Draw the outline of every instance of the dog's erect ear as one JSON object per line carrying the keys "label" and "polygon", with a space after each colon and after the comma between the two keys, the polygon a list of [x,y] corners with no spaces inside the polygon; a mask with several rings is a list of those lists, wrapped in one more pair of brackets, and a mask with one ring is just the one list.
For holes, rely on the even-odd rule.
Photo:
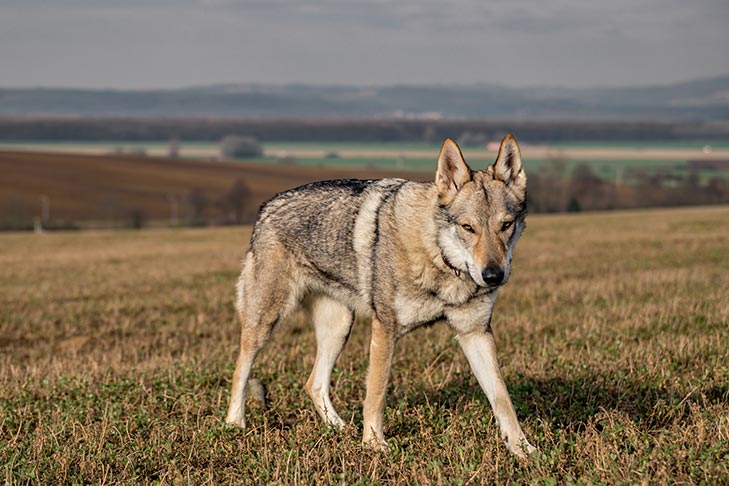
{"label": "dog's erect ear", "polygon": [[523,169],[519,146],[514,138],[510,133],[503,138],[496,161],[492,166],[493,175],[494,179],[500,180],[508,185],[513,185],[515,189],[526,190],[526,176]]}
{"label": "dog's erect ear", "polygon": [[444,141],[438,159],[438,164],[435,181],[441,203],[447,204],[451,202],[459,190],[468,182],[472,179],[472,175],[471,170],[466,163],[458,146],[454,141],[449,138]]}

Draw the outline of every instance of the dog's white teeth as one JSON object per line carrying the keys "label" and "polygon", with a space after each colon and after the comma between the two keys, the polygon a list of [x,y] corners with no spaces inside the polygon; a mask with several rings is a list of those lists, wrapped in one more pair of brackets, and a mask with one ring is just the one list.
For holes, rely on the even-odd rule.
{"label": "dog's white teeth", "polygon": [[457,269],[454,270],[456,276],[459,277],[460,277],[461,271]]}

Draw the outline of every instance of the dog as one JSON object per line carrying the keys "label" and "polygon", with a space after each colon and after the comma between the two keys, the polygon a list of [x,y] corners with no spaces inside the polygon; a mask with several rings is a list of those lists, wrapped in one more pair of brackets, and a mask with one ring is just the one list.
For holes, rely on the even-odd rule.
{"label": "dog", "polygon": [[305,386],[322,420],[339,429],[345,425],[333,406],[329,394],[331,371],[347,340],[356,314],[372,318],[372,326],[365,400],[363,406],[363,442],[378,450],[388,450],[383,430],[385,400],[394,349],[399,337],[420,327],[444,321],[452,329],[480,385],[487,396],[508,449],[522,459],[536,451],[521,429],[497,362],[495,346],[490,321],[499,288],[509,280],[513,250],[525,227],[526,207],[526,178],[518,145],[513,136],[508,135],[502,140],[496,161],[485,170],[471,171],[456,143],[447,138],[441,148],[434,182],[418,182],[394,178],[374,180],[334,180],[311,183],[276,195],[261,207],[237,284],[236,310],[241,324],[240,353],[236,364],[226,422],[245,427],[244,409],[247,385],[252,365],[277,323],[303,304],[310,309],[317,342],[316,360]]}

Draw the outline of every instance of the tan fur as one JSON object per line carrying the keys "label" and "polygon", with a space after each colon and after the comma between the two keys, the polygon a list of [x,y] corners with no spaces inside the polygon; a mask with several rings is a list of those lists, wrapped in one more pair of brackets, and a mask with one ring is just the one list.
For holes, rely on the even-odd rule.
{"label": "tan fur", "polygon": [[395,335],[375,317],[372,321],[372,331],[369,356],[370,361],[367,379],[367,392],[363,409],[364,425],[363,442],[377,449],[388,449],[384,438],[383,423],[383,417],[387,387],[395,344]]}

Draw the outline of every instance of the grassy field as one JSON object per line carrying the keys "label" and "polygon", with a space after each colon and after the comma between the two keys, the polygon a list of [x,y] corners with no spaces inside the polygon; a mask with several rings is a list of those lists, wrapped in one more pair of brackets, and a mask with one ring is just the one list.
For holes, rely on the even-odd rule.
{"label": "grassy field", "polygon": [[249,407],[247,431],[232,429],[223,423],[239,330],[232,311],[233,287],[249,228],[191,229],[0,235],[0,481],[52,484],[72,482],[311,483],[575,483],[728,483],[729,469],[729,207],[528,217],[529,225],[516,252],[512,280],[501,292],[493,322],[503,373],[527,436],[542,453],[538,462],[520,463],[501,444],[491,410],[448,328],[435,326],[404,337],[396,353],[384,424],[392,451],[388,456],[372,452],[360,445],[369,326],[358,322],[333,374],[333,402],[349,426],[340,434],[323,427],[303,388],[314,360],[313,328],[299,315],[281,325],[253,372],[268,385],[269,408]]}

